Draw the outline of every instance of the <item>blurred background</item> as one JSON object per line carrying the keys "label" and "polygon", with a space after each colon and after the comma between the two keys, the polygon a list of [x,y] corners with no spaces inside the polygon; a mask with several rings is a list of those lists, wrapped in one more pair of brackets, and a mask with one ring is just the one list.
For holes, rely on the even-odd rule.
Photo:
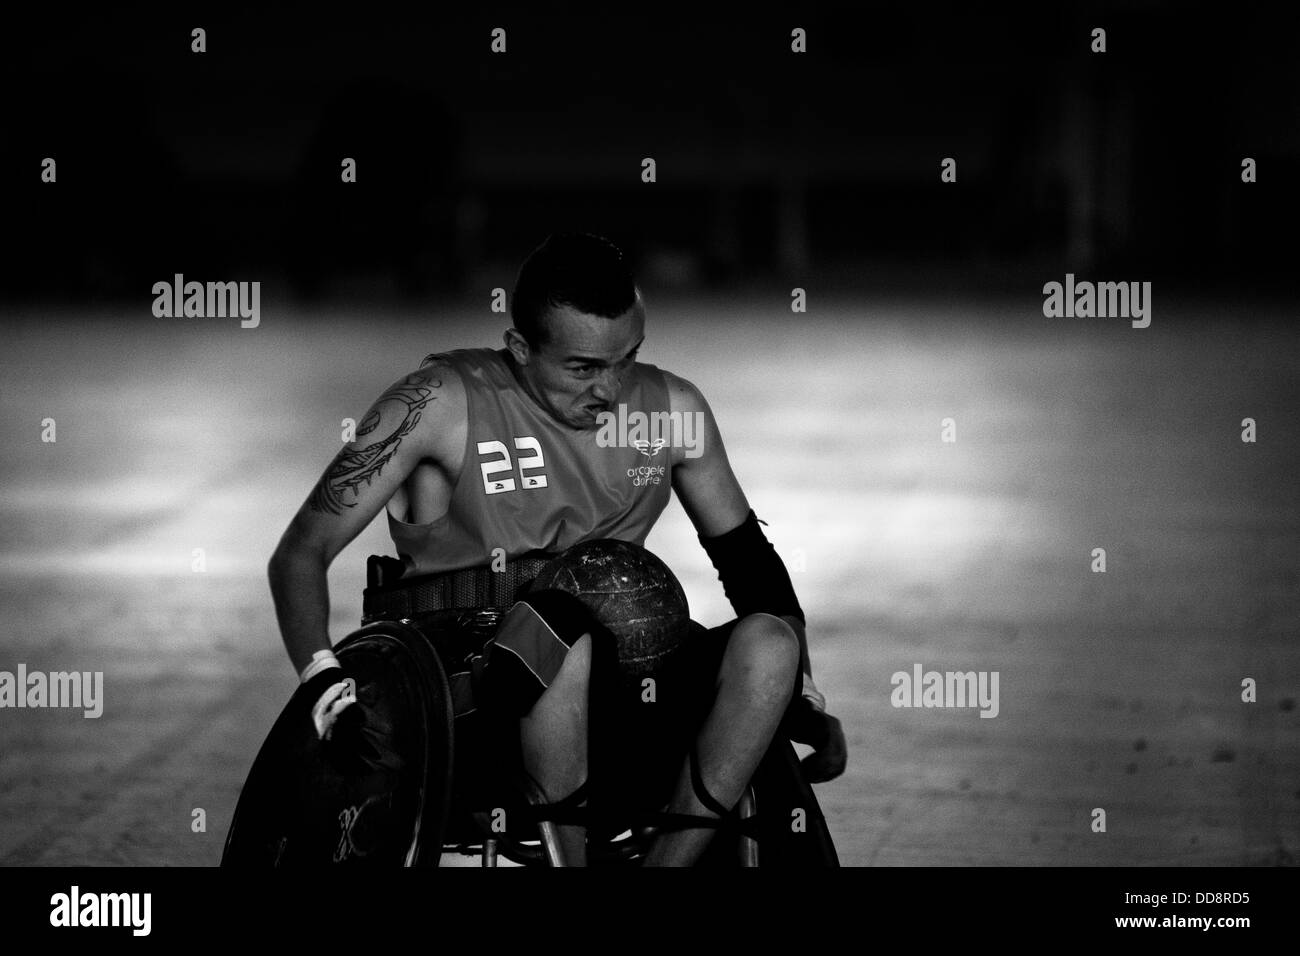
{"label": "blurred background", "polygon": [[[1228,287],[1285,282],[1292,261],[1290,236],[1300,164],[1295,42],[1263,5],[1128,3],[987,5],[826,4],[729,17],[655,10],[597,16],[576,12],[355,12],[343,20],[299,10],[232,12],[220,7],[132,16],[101,12],[10,28],[6,60],[6,219],[15,245],[7,261],[6,294],[132,297],[170,270],[256,277],[294,298],[361,286],[367,296],[435,300],[509,278],[525,253],[553,229],[587,228],[619,240],[654,287],[731,289],[760,277],[788,283],[826,274],[862,290],[907,280],[914,270],[1004,279],[1026,265],[1049,273],[1140,270],[1145,279],[1174,274]],[[35,173],[45,155],[57,158],[60,189],[48,190]],[[1240,166],[1247,155],[1259,163],[1259,183],[1243,188]],[[356,185],[338,181],[342,156],[357,159]],[[640,182],[640,162],[647,155],[658,162],[658,182]],[[957,185],[939,182],[942,158],[958,160]],[[791,29],[807,30],[807,54],[791,54]],[[207,53],[189,51],[194,26],[207,30]],[[1107,29],[1106,53],[1091,53],[1091,29]],[[494,27],[506,30],[506,54],[489,50]]]}
{"label": "blurred background", "polygon": [[[712,404],[740,481],[789,567],[806,613],[817,680],[850,737],[849,772],[817,791],[846,864],[1293,864],[1300,835],[1300,511],[1296,499],[1300,357],[1292,261],[1300,159],[1300,81],[1295,35],[1267,5],[1131,3],[1015,5],[803,4],[727,18],[655,8],[593,17],[576,9],[396,12],[366,8],[339,19],[313,8],[6,15],[0,192],[7,242],[0,285],[0,488],[0,670],[104,670],[106,703],[99,721],[68,711],[0,710],[0,864],[215,864],[248,766],[294,685],[265,583],[265,560],[338,446],[341,426],[431,350],[497,345],[508,320],[488,304],[548,232],[579,228],[609,235],[632,257],[649,305],[645,360],[695,380]],[[891,674],[922,668],[1001,672],[1000,716],[890,707]],[[1084,280],[1153,282],[1151,328],[1133,329],[1126,318],[1044,318],[1042,285],[1070,272]],[[262,321],[154,318],[153,282],[260,281]],[[647,542],[683,578],[696,620],[716,625],[731,614],[686,517],[675,502]],[[382,513],[330,568],[333,640],[358,626],[366,554],[394,552]],[[357,183],[338,181],[343,156],[357,160]],[[39,181],[44,157],[57,159],[57,184]],[[807,290],[808,312],[790,312],[793,287]],[[1108,809],[1108,833],[1090,830],[1095,807]],[[807,54],[791,53],[793,28],[807,30]],[[1106,53],[1090,53],[1092,28],[1106,29]],[[1107,573],[1089,570],[1095,547],[1108,550]],[[1258,702],[1241,702],[1243,678],[1259,682]],[[939,181],[943,158],[957,160],[957,182]],[[191,53],[192,28],[205,28],[207,53]],[[506,54],[490,52],[494,27],[506,29]],[[1243,158],[1258,163],[1258,183],[1242,183]],[[1257,421],[1258,441],[1241,442],[1243,419]],[[657,182],[641,182],[643,158],[655,159]],[[45,418],[57,421],[57,443],[40,440]],[[939,441],[944,418],[956,422],[956,443]]]}

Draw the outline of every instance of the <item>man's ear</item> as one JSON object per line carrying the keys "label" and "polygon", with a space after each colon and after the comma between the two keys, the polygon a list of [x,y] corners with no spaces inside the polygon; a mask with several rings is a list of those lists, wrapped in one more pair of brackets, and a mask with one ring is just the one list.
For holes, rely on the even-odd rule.
{"label": "man's ear", "polygon": [[522,334],[516,328],[510,327],[505,332],[503,336],[504,343],[518,364],[522,366],[528,365],[531,357],[531,347]]}

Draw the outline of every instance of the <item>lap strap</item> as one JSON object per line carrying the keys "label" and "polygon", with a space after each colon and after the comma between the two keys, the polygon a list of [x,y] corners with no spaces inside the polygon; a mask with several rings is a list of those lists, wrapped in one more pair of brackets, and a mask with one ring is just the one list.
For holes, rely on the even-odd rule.
{"label": "lap strap", "polygon": [[725,817],[732,811],[722,805],[707,789],[703,781],[699,766],[698,753],[698,747],[691,747],[689,759],[690,773],[692,785],[696,795],[705,808],[717,814],[719,818]]}
{"label": "lap strap", "polygon": [[586,825],[590,814],[587,808],[580,805],[586,802],[589,788],[585,780],[572,794],[558,801],[551,803],[530,804],[530,814],[534,820],[579,825]]}

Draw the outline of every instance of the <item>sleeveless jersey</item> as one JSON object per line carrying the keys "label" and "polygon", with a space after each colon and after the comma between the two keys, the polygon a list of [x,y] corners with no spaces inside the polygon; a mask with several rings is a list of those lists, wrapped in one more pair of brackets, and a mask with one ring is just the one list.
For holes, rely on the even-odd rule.
{"label": "sleeveless jersey", "polygon": [[[536,549],[556,553],[585,540],[611,537],[641,545],[669,501],[671,485],[670,450],[657,442],[637,441],[635,428],[612,428],[602,429],[574,430],[555,421],[522,387],[512,373],[507,349],[459,349],[426,357],[421,367],[439,359],[453,366],[465,384],[469,427],[462,470],[452,493],[448,513],[429,524],[413,524],[397,519],[387,510],[390,533],[409,576],[489,565],[499,547],[509,560]],[[619,421],[638,422],[637,411],[647,416],[671,411],[665,376],[657,366],[637,362],[628,374],[613,409]],[[611,435],[627,437],[634,439],[607,447]]]}

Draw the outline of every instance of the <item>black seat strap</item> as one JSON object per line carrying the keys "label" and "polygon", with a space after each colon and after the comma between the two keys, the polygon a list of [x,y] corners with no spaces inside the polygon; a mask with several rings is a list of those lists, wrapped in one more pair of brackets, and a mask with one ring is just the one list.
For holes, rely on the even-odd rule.
{"label": "black seat strap", "polygon": [[703,781],[699,766],[698,753],[696,746],[691,748],[689,760],[691,781],[696,795],[705,808],[715,813],[721,818],[727,816],[731,811],[720,803],[707,789]]}
{"label": "black seat strap", "polygon": [[534,820],[568,824],[585,825],[590,815],[587,809],[581,805],[587,801],[588,791],[588,782],[584,781],[575,791],[568,796],[556,802],[530,805],[530,813]]}

